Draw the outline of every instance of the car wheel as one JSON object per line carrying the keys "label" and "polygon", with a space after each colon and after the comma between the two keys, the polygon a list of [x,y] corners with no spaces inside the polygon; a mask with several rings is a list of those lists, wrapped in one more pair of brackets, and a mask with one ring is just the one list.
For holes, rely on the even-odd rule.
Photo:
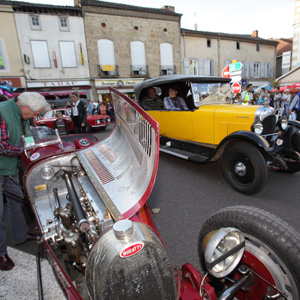
{"label": "car wheel", "polygon": [[[300,235],[291,227],[285,222],[272,214],[257,208],[244,206],[234,206],[223,209],[216,213],[207,220],[202,227],[199,235],[198,248],[201,267],[206,268],[202,251],[203,239],[208,233],[223,227],[233,227],[240,230],[243,234],[245,238],[245,249],[244,254],[240,263],[249,268],[253,275],[253,280],[248,289],[241,291],[237,294],[237,299],[267,299],[266,295],[274,295],[281,291],[285,293],[287,297],[275,297],[271,299],[300,299]],[[230,277],[235,281],[242,275],[236,269],[225,278]],[[222,283],[226,286],[226,281]]]}
{"label": "car wheel", "polygon": [[222,169],[224,177],[232,188],[241,193],[248,195],[254,194],[262,190],[266,183],[267,179],[267,167],[266,162],[263,156],[256,147],[248,143],[242,142],[238,142],[231,145],[226,149],[222,159]]}
{"label": "car wheel", "polygon": [[88,123],[86,126],[86,133],[91,133],[92,132],[92,128]]}

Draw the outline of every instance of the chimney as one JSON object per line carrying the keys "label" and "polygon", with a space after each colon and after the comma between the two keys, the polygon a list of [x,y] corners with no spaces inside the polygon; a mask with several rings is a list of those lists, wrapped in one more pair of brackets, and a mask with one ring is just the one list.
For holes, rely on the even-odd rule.
{"label": "chimney", "polygon": [[252,37],[257,38],[258,38],[258,30],[254,30],[252,33]]}
{"label": "chimney", "polygon": [[81,7],[81,5],[80,0],[74,0],[74,7]]}
{"label": "chimney", "polygon": [[163,9],[168,10],[172,12],[175,12],[175,7],[173,6],[164,5],[162,8]]}

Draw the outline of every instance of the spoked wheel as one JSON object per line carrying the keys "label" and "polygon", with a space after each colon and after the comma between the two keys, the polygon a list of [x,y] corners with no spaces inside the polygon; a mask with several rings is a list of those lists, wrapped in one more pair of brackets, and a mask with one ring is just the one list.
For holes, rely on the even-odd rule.
{"label": "spoked wheel", "polygon": [[[239,229],[243,234],[245,238],[245,251],[240,264],[250,269],[253,280],[247,291],[240,291],[237,295],[238,299],[286,299],[293,300],[300,299],[300,235],[286,223],[272,214],[257,208],[242,206],[236,206],[223,209],[212,216],[207,220],[203,226],[199,235],[198,245],[200,261],[203,271],[205,268],[202,247],[203,240],[207,233],[225,227],[233,227]],[[241,276],[236,269],[228,276],[233,280],[237,280]],[[279,297],[270,298],[266,297],[277,295]]]}
{"label": "spoked wheel", "polygon": [[248,143],[243,142],[239,142],[229,146],[225,151],[222,161],[222,168],[223,174],[225,178],[232,188],[241,193],[249,195],[256,193],[263,189],[266,183],[267,179],[267,169],[266,162],[263,156],[256,147]]}

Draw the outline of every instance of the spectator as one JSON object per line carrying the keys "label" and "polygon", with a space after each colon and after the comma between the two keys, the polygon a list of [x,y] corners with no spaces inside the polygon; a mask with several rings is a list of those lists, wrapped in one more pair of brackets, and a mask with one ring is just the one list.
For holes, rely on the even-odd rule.
{"label": "spectator", "polygon": [[100,104],[98,113],[101,115],[106,115],[107,114],[106,110],[106,106],[104,102],[101,102]]}
{"label": "spectator", "polygon": [[87,116],[86,109],[84,103],[79,100],[79,95],[77,91],[73,91],[72,93],[71,91],[70,97],[72,100],[73,104],[71,112],[71,116],[74,126],[74,132],[77,133],[85,133],[86,131],[86,120]]}
{"label": "spectator", "polygon": [[51,103],[51,108],[52,110],[57,109],[57,108],[54,103]]}
{"label": "spectator", "polygon": [[[11,192],[6,197],[10,223],[12,231],[13,241],[15,245],[21,244],[28,240],[34,240],[36,237],[28,232],[25,218],[23,214],[20,201],[23,197],[22,191],[19,185],[19,181],[17,172],[18,158],[24,150],[21,144],[21,138],[24,131],[27,136],[29,133],[29,119],[38,116],[44,109],[48,107],[48,104],[43,96],[34,92],[25,92],[18,96],[17,101],[11,100],[0,103],[0,186],[2,190]],[[4,216],[4,205],[2,192],[0,194],[0,270],[5,271],[12,269],[15,265],[7,253],[7,231]]]}
{"label": "spectator", "polygon": [[88,115],[93,115],[94,107],[94,106],[88,98],[87,100],[86,111]]}
{"label": "spectator", "polygon": [[143,98],[141,102],[141,107],[146,110],[161,110],[164,108],[164,104],[162,99],[161,98],[157,96],[155,88],[152,87],[148,89],[148,95]]}
{"label": "spectator", "polygon": [[252,104],[253,100],[253,96],[252,91],[253,87],[252,84],[248,84],[246,87],[246,90],[242,93],[242,97],[241,101],[240,101],[242,105],[247,105]]}
{"label": "spectator", "polygon": [[274,107],[276,111],[277,112],[278,112],[280,108],[281,94],[279,91],[279,88],[277,87],[275,87],[275,91],[273,101]]}
{"label": "spectator", "polygon": [[113,107],[110,101],[108,101],[106,107],[107,114],[111,117],[111,122],[114,123],[115,121],[115,116]]}
{"label": "spectator", "polygon": [[56,114],[57,119],[54,121],[53,128],[58,130],[59,135],[66,135],[70,133],[69,128],[69,124],[67,120],[65,119],[63,119],[63,115],[61,111],[57,111]]}
{"label": "spectator", "polygon": [[71,108],[72,107],[70,102],[68,101],[67,100],[65,107],[66,108]]}
{"label": "spectator", "polygon": [[264,103],[262,104],[266,105],[270,105],[270,94],[268,90],[265,90]]}
{"label": "spectator", "polygon": [[296,113],[296,120],[300,121],[300,91],[294,98],[292,102],[289,107],[289,113],[293,112],[292,111]]}
{"label": "spectator", "polygon": [[261,92],[260,90],[258,101],[257,104],[260,105],[264,104],[265,94],[266,96],[265,92],[265,88],[261,88]]}
{"label": "spectator", "polygon": [[188,110],[188,108],[183,98],[178,96],[177,95],[179,90],[177,86],[171,86],[173,87],[169,88],[169,97],[165,97],[164,100],[164,105],[167,110]]}

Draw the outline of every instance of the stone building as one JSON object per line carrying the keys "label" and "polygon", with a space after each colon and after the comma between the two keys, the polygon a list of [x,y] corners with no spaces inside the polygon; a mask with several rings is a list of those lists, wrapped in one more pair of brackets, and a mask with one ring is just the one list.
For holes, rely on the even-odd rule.
{"label": "stone building", "polygon": [[15,87],[26,87],[21,54],[17,32],[15,24],[14,17],[13,9],[11,5],[8,1],[0,1],[0,25],[2,29],[0,35],[0,80],[9,82]]}
{"label": "stone building", "polygon": [[258,31],[253,31],[252,35],[229,34],[225,33],[196,31],[196,30],[181,29],[182,39],[182,44],[183,64],[184,74],[190,74],[210,76],[222,76],[222,70],[234,60],[238,61],[243,63],[242,76],[244,83],[251,83],[255,86],[259,86],[268,82],[270,78],[275,78],[276,54],[277,41],[263,39],[258,37]]}
{"label": "stone building", "polygon": [[36,4],[15,1],[11,3],[14,13],[14,15],[22,58],[27,91],[37,91],[41,93],[51,102],[55,102],[58,107],[64,105],[72,90],[78,90],[82,98],[91,98],[91,89],[89,69],[87,61],[87,52],[85,38],[84,26],[81,9],[73,7]]}
{"label": "stone building", "polygon": [[180,49],[180,24],[181,14],[175,13],[173,7],[164,7],[161,9],[148,8],[91,0],[74,1],[75,6],[80,6],[83,12],[91,78],[94,81],[99,101],[105,101],[109,100],[108,86],[113,86],[119,89],[130,97],[133,97],[133,86],[146,78],[155,77],[160,75],[181,73],[181,67],[180,60],[181,56]]}

